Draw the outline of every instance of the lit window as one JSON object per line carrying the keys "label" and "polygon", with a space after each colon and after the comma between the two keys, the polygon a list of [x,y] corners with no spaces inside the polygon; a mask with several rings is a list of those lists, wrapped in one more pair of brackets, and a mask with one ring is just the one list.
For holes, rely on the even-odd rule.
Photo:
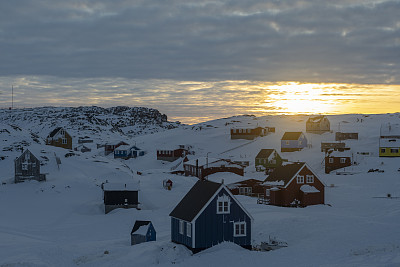
{"label": "lit window", "polygon": [[304,176],[302,176],[298,175],[297,178],[297,183],[300,184],[304,183]]}
{"label": "lit window", "polygon": [[191,237],[191,229],[192,231],[191,227],[191,223],[186,223],[186,235],[189,237]]}
{"label": "lit window", "polygon": [[314,176],[312,175],[307,175],[306,178],[306,182],[309,183],[314,183]]}
{"label": "lit window", "polygon": [[246,222],[237,222],[235,223],[234,224],[234,237],[246,236]]}

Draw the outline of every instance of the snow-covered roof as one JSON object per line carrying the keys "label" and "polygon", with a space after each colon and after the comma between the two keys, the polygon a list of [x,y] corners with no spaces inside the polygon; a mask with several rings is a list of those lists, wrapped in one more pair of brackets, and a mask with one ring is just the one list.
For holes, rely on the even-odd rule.
{"label": "snow-covered roof", "polygon": [[324,115],[320,115],[318,116],[314,116],[309,118],[308,121],[308,122],[317,123],[321,122],[325,116]]}
{"label": "snow-covered roof", "polygon": [[121,145],[118,147],[114,149],[116,150],[128,150],[132,147],[129,145]]}
{"label": "snow-covered roof", "polygon": [[233,163],[228,160],[223,159],[211,158],[209,156],[208,160],[207,157],[198,157],[200,158],[190,160],[184,163],[185,165],[189,165],[196,166],[196,160],[198,160],[198,165],[199,167],[204,166],[208,164],[208,167],[219,167],[222,165],[236,166],[241,167],[241,165]]}
{"label": "snow-covered roof", "polygon": [[248,179],[250,178],[246,177],[234,173],[228,172],[217,172],[219,173],[212,174],[207,176],[207,180],[214,182],[221,183],[223,182],[225,184],[230,184],[240,182]]}
{"label": "snow-covered roof", "polygon": [[103,190],[106,191],[139,191],[139,183],[134,183],[130,182],[132,183],[104,183],[103,186]]}
{"label": "snow-covered roof", "polygon": [[327,155],[330,157],[352,157],[352,152],[348,151],[350,150],[346,150],[342,152],[338,151],[333,151]]}
{"label": "snow-covered roof", "polygon": [[381,127],[381,136],[400,136],[400,124],[386,123],[388,124],[382,124]]}
{"label": "snow-covered roof", "polygon": [[285,185],[285,181],[281,180],[279,181],[267,181],[262,184],[262,185],[277,186],[283,186]]}
{"label": "snow-covered roof", "polygon": [[400,139],[392,138],[388,139],[381,139],[380,142],[380,147],[396,147],[396,148],[400,147]]}
{"label": "snow-covered roof", "polygon": [[302,185],[300,188],[301,191],[305,193],[319,193],[320,191],[313,186],[307,185]]}
{"label": "snow-covered roof", "polygon": [[145,235],[147,234],[148,229],[149,225],[143,225],[139,227],[134,233],[134,234]]}

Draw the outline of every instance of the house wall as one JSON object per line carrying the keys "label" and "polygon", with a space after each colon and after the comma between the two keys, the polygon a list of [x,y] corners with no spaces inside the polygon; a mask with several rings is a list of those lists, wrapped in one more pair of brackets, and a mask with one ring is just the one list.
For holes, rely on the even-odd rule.
{"label": "house wall", "polygon": [[[21,155],[21,156],[16,159],[14,163],[15,171],[15,181],[16,183],[20,182],[24,180],[36,180],[40,181],[44,179],[42,177],[40,174],[40,161],[28,150]],[[23,163],[27,163],[26,168],[27,166],[26,170],[23,170]]]}
{"label": "house wall", "polygon": [[[400,147],[380,147],[379,152],[379,156],[382,157],[400,157]],[[395,150],[396,151],[397,148],[397,153],[395,152],[392,152],[391,153],[391,148],[392,150],[395,149]],[[384,151],[381,149],[385,149]]]}
{"label": "house wall", "polygon": [[[63,148],[68,149],[72,149],[72,137],[65,131],[64,130],[64,134],[65,135],[61,136],[60,133],[55,134],[60,137],[58,138],[50,138],[46,139],[46,145],[49,145]],[[65,137],[66,141],[66,144],[63,144],[62,141]]]}
{"label": "house wall", "polygon": [[[301,137],[297,140],[285,140],[281,140],[281,152],[287,152],[298,151],[306,147],[307,147],[307,140],[305,137]],[[287,142],[287,141],[288,141],[288,145]]]}
{"label": "house wall", "polygon": [[209,175],[220,172],[229,172],[237,174],[243,176],[244,174],[244,170],[243,168],[231,167],[216,167],[204,168],[203,166],[199,166],[197,172],[196,170],[196,166],[186,164],[185,167],[185,176],[194,176],[199,178],[202,179],[208,175]]}
{"label": "house wall", "polygon": [[254,129],[231,129],[230,131],[231,135],[231,139],[241,139],[252,140],[259,136],[263,136],[264,135],[268,132],[267,129],[261,128],[262,127],[258,127]]}
{"label": "house wall", "polygon": [[[211,201],[209,205],[201,214],[197,219],[195,223],[195,248],[207,248],[225,241],[230,241],[242,246],[251,246],[251,220],[238,204],[231,197],[230,214],[217,214],[217,200],[218,196],[229,195],[224,188],[222,189],[215,198]],[[246,221],[246,236],[242,237],[233,237],[234,226],[234,222],[238,222],[241,221]]]}
{"label": "house wall", "polygon": [[172,242],[182,244],[190,248],[193,248],[192,244],[193,230],[193,225],[191,226],[192,232],[192,233],[191,237],[188,237],[187,234],[187,223],[189,222],[184,221],[183,234],[180,234],[179,231],[179,224],[180,220],[176,218],[171,217],[171,238]]}
{"label": "house wall", "polygon": [[335,139],[336,141],[340,141],[349,139],[353,139],[358,140],[358,133],[348,133],[336,132],[335,135]]}
{"label": "house wall", "polygon": [[330,131],[330,124],[329,120],[325,117],[319,122],[311,122],[307,121],[306,124],[306,132],[313,133],[322,133]]}
{"label": "house wall", "polygon": [[275,168],[282,165],[282,159],[278,153],[277,152],[274,158],[273,156],[273,160],[275,160],[275,163],[272,163],[272,161],[268,161],[268,158],[255,158],[255,166],[260,166],[260,165],[265,167],[266,168]]}
{"label": "house wall", "polygon": [[[187,152],[187,150],[183,149],[176,149],[174,150],[157,150],[157,160],[169,161],[172,162],[176,160],[181,157],[185,156]],[[164,151],[168,151],[170,153],[164,153]]]}
{"label": "house wall", "polygon": [[[270,196],[270,204],[274,205],[283,206],[290,206],[292,202],[296,199],[301,202],[301,205],[309,205],[324,204],[324,186],[322,182],[305,166],[299,174],[304,176],[304,183],[298,185],[296,178],[285,188],[282,188],[278,191],[272,191],[271,189]],[[304,198],[303,193],[299,188],[303,185],[309,185],[314,187],[320,191],[319,193],[312,193],[313,195],[305,199],[305,203],[302,202]],[[314,183],[306,183],[306,175],[314,175]]]}
{"label": "house wall", "polygon": [[[351,158],[349,157],[325,157],[325,173],[329,173],[334,170],[350,166],[352,165]],[[345,158],[345,162],[343,163],[341,163],[341,158]],[[329,159],[333,159],[333,163],[329,163]]]}
{"label": "house wall", "polygon": [[137,234],[131,234],[131,245],[139,244],[145,242],[146,242],[146,236]]}

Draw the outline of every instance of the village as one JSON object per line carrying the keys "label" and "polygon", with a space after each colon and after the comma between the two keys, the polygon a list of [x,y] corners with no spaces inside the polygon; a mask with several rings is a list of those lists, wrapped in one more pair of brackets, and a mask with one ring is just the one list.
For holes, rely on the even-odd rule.
{"label": "village", "polygon": [[[354,177],[369,175],[378,177],[385,175],[396,176],[392,191],[376,192],[369,197],[395,200],[400,197],[399,187],[400,167],[400,127],[398,115],[393,114],[381,120],[368,115],[328,116],[269,116],[265,117],[239,116],[137,137],[133,139],[114,138],[102,143],[97,139],[69,129],[67,125],[50,129],[47,136],[43,136],[44,143],[20,147],[9,152],[5,146],[1,155],[9,153],[16,156],[13,167],[4,164],[11,164],[11,156],[0,161],[2,173],[0,191],[0,200],[7,201],[7,187],[17,192],[21,187],[26,192],[35,187],[34,197],[44,191],[51,192],[56,188],[63,187],[63,195],[86,180],[93,182],[88,193],[78,189],[72,203],[63,200],[61,205],[86,207],[88,212],[101,221],[100,216],[105,216],[106,226],[117,229],[130,227],[130,231],[125,233],[124,250],[136,248],[140,251],[160,242],[169,242],[168,249],[176,250],[176,245],[182,246],[176,258],[167,257],[168,264],[184,262],[178,256],[189,252],[193,255],[227,242],[239,245],[246,251],[267,251],[283,248],[278,251],[282,255],[294,245],[293,240],[282,232],[289,223],[282,223],[281,214],[277,217],[282,224],[273,231],[269,231],[269,224],[264,225],[258,220],[263,210],[278,214],[295,212],[299,217],[314,207],[325,215],[334,208],[338,184],[345,184]],[[79,203],[80,198],[76,194],[88,194],[96,204],[91,208],[85,203]],[[77,264],[98,264],[99,259],[78,258]],[[113,216],[118,216],[118,224],[112,221]],[[346,203],[343,207],[347,209],[353,203]],[[101,257],[110,253],[111,247]],[[45,208],[39,214],[47,213]],[[49,147],[55,147],[48,151],[44,151]],[[13,168],[13,178],[9,178]],[[111,237],[113,231],[106,234]]]}

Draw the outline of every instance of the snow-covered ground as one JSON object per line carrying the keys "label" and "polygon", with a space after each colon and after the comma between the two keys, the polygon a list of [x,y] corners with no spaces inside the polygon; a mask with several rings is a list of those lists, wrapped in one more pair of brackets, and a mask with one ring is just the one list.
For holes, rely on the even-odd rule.
{"label": "snow-covered ground", "polygon": [[[255,171],[254,159],[261,148],[274,148],[280,151],[280,139],[285,131],[305,131],[306,115],[261,117],[241,116],[217,120],[123,140],[138,146],[147,152],[145,156],[136,159],[122,160],[113,159],[112,155],[104,156],[103,148],[98,149],[93,144],[91,152],[83,153],[68,158],[64,157],[68,150],[44,145],[42,140],[50,129],[35,133],[39,135],[39,143],[33,140],[31,129],[24,128],[24,121],[16,123],[21,129],[0,123],[0,169],[0,266],[147,266],[151,265],[212,266],[400,266],[400,197],[400,166],[400,158],[378,158],[378,141],[381,122],[400,123],[400,113],[376,115],[346,115],[328,116],[333,132],[320,135],[305,133],[312,147],[294,153],[280,153],[282,157],[294,161],[306,161],[326,185],[326,205],[311,206],[304,208],[287,208],[257,204],[255,198],[238,196],[239,201],[246,207],[255,219],[253,227],[253,243],[257,244],[274,236],[289,243],[289,247],[269,252],[248,251],[230,243],[224,243],[194,255],[184,247],[170,242],[170,212],[198,179],[167,173],[176,163],[156,161],[156,149],[165,146],[184,144],[192,145],[196,156],[249,160],[251,165],[245,169],[245,177],[262,179],[264,175]],[[345,168],[354,175],[324,174],[323,154],[320,150],[320,141],[332,141],[339,128],[343,132],[359,132],[359,140],[345,140],[359,165]],[[140,181],[139,199],[142,209],[116,209],[105,216],[100,184],[106,180],[115,182]],[[24,140],[28,147],[44,164],[40,172],[47,173],[47,182],[34,181],[17,184],[13,184],[14,168],[13,160],[21,153],[15,149]],[[130,246],[130,232],[136,220],[151,220],[157,232],[157,241]],[[231,127],[258,126],[276,126],[276,133],[253,140],[230,140],[229,131]],[[211,180],[237,181],[235,174],[213,174]],[[162,186],[162,181],[168,177],[174,182],[172,190],[167,192]],[[95,140],[110,141],[109,132],[98,131]],[[367,173],[370,168],[383,169],[383,173]],[[57,167],[55,155],[61,158],[61,165]],[[362,156],[356,152],[370,152],[371,156]],[[395,198],[384,198],[389,193]]]}

